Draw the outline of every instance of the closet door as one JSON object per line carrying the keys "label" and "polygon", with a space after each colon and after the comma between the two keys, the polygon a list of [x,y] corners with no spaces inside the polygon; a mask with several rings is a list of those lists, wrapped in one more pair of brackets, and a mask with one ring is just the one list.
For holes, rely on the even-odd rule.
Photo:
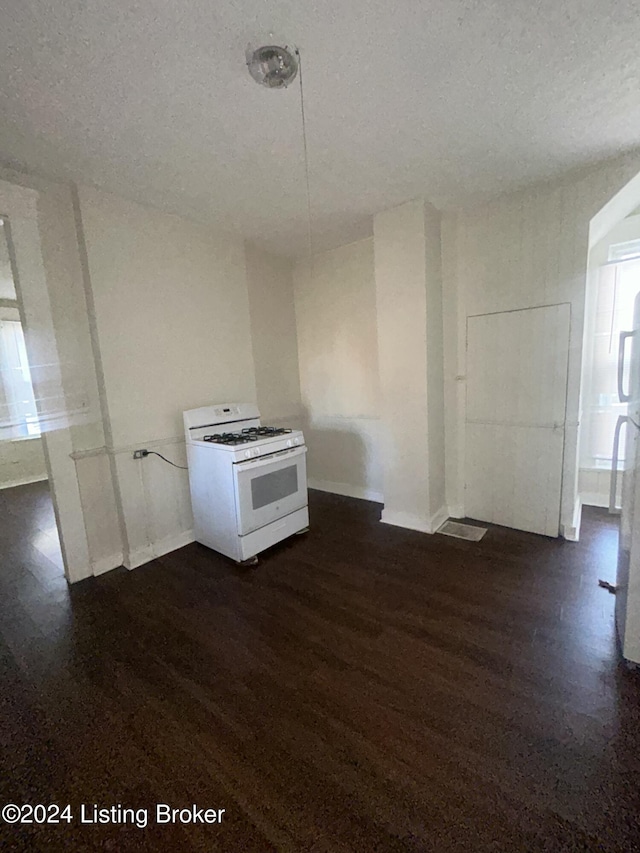
{"label": "closet door", "polygon": [[467,323],[467,374],[465,482],[465,510],[468,517],[505,526],[555,537],[559,532],[570,321],[570,305],[562,304],[469,317]]}

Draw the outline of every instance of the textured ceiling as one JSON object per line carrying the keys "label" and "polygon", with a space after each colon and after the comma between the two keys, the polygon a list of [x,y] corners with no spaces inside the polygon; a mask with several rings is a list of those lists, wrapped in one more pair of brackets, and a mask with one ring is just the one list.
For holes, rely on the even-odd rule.
{"label": "textured ceiling", "polygon": [[297,44],[303,54],[315,247],[326,248],[370,233],[370,214],[421,194],[440,208],[514,188],[640,146],[640,3],[623,0],[429,0],[244,0],[154,0],[132,3],[121,0],[3,0],[0,31],[0,162],[95,185],[165,209],[243,233],[274,250],[290,254],[305,250],[306,210],[300,129],[299,88],[270,92],[251,81],[244,64],[245,46],[273,40]]}

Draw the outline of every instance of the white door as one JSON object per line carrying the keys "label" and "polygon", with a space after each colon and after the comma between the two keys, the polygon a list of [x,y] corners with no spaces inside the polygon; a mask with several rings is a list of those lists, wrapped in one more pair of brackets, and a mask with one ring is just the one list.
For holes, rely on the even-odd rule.
{"label": "white door", "polygon": [[467,326],[467,375],[465,477],[465,512],[468,517],[514,528],[556,537],[559,533],[570,320],[570,305],[560,304],[550,306],[468,317]]}

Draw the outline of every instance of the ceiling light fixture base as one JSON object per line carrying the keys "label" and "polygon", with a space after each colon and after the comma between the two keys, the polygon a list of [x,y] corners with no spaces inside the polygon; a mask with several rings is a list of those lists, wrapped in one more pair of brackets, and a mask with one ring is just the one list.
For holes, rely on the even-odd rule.
{"label": "ceiling light fixture base", "polygon": [[250,45],[247,50],[247,66],[252,78],[258,83],[270,89],[277,89],[286,88],[297,76],[299,64],[297,49],[290,46],[265,45],[254,50]]}

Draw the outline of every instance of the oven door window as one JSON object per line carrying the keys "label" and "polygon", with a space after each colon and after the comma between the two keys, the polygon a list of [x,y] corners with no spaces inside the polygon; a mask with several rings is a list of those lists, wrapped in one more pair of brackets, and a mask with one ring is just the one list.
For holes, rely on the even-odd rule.
{"label": "oven door window", "polygon": [[270,464],[264,465],[241,464],[236,469],[237,505],[237,515],[238,531],[240,535],[245,535],[285,516],[307,505],[306,461],[304,452],[293,457],[275,458]]}
{"label": "oven door window", "polygon": [[254,477],[251,481],[252,505],[253,510],[258,510],[271,503],[279,501],[286,497],[296,494],[298,490],[298,467],[295,463],[280,470]]}

